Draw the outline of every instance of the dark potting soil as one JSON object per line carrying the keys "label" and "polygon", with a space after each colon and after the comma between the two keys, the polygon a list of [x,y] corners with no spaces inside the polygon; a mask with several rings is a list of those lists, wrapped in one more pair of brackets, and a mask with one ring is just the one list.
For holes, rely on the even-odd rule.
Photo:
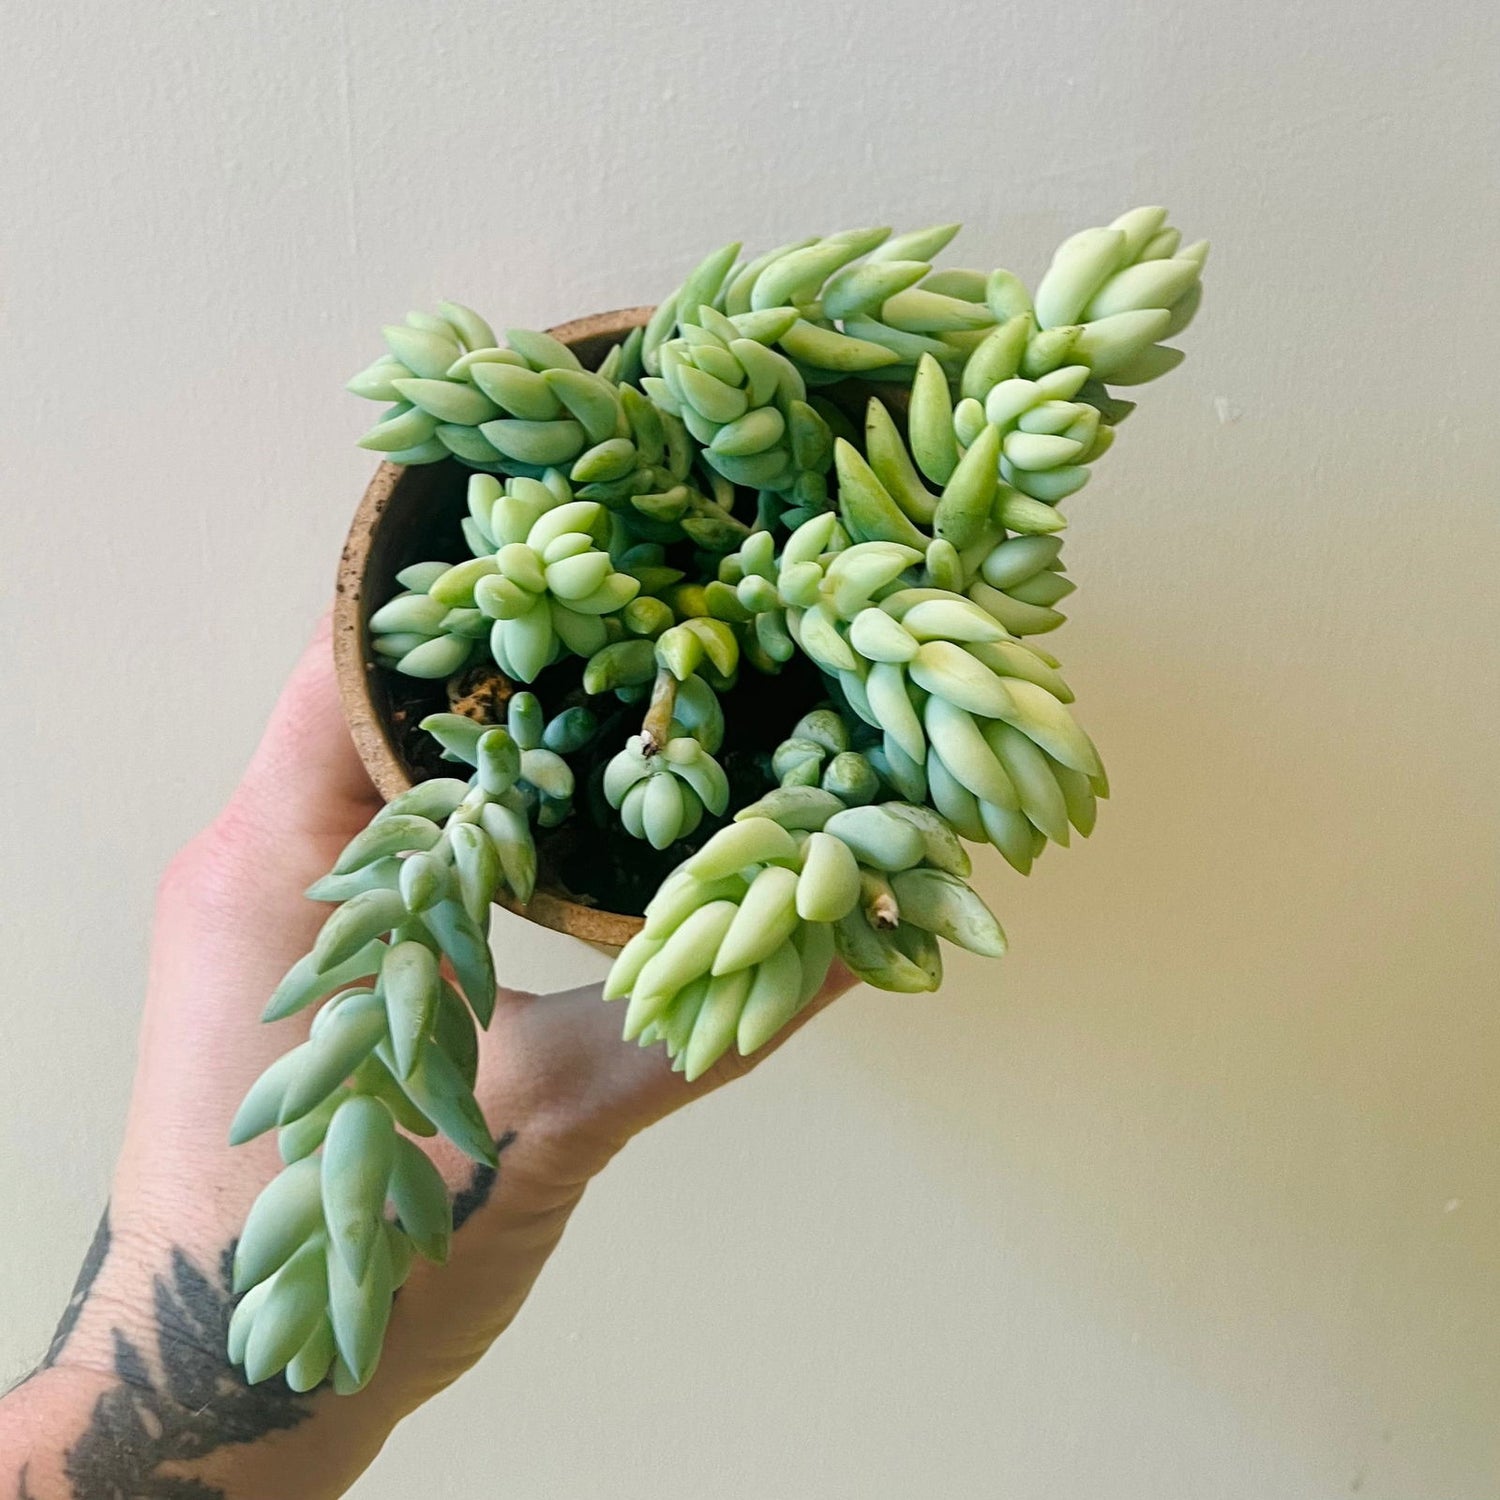
{"label": "dark potting soil", "polygon": [[[537,694],[548,720],[563,709],[582,703],[599,717],[599,731],[587,747],[568,758],[577,780],[573,814],[556,828],[535,828],[541,886],[581,903],[624,914],[639,915],[668,872],[699,847],[730,819],[706,817],[692,836],[660,851],[629,835],[602,793],[603,767],[639,729],[647,704],[623,704],[611,693],[592,697],[582,692],[582,659],[569,656],[546,669],[533,684],[514,684],[492,663],[470,667],[446,682],[408,678],[386,668],[375,668],[385,691],[392,738],[414,780],[463,774],[464,769],[444,760],[435,741],[418,727],[428,713],[458,711],[481,722],[504,724],[509,697],[523,689]],[[726,726],[724,745],[716,756],[730,781],[730,811],[757,799],[774,785],[769,756],[803,714],[827,699],[827,688],[817,669],[799,654],[774,677],[743,668],[733,689],[721,696]],[[459,528],[468,471],[455,463],[435,498],[433,524],[412,555],[399,558],[397,567],[435,558],[459,562],[469,555]],[[693,576],[693,548],[683,543],[682,556],[667,559]],[[376,603],[398,591],[393,577]]]}

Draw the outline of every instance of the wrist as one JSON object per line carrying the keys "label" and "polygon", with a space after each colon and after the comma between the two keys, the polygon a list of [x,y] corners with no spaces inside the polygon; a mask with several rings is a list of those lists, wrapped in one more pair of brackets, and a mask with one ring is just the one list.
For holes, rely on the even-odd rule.
{"label": "wrist", "polygon": [[325,1394],[300,1398],[284,1388],[244,1387],[236,1372],[223,1370],[214,1404],[200,1409],[181,1402],[153,1372],[147,1384],[135,1384],[115,1370],[62,1362],[38,1371],[0,1401],[0,1493],[22,1500],[79,1500],[85,1496],[166,1494],[172,1485],[195,1484],[218,1500],[331,1500],[345,1493],[378,1453],[390,1429],[375,1416],[375,1404],[363,1397],[347,1401]]}
{"label": "wrist", "polygon": [[511,1321],[561,1233],[582,1189],[561,1189],[537,1160],[502,1137],[501,1168],[476,1170],[456,1183],[455,1211],[461,1222],[446,1266],[422,1265],[396,1301],[385,1357],[368,1387],[354,1396],[292,1392],[280,1376],[251,1387],[226,1356],[228,1324],[237,1300],[230,1287],[230,1232],[172,1209],[188,1243],[139,1233],[141,1196],[117,1181],[115,1208],[103,1221],[45,1365],[0,1405],[0,1494],[23,1500],[75,1500],[83,1494],[151,1494],[168,1479],[191,1478],[229,1500],[279,1500],[291,1493],[308,1500],[343,1494],[375,1456],[398,1420],[472,1366]]}
{"label": "wrist", "polygon": [[88,1421],[90,1411],[112,1381],[107,1373],[53,1366],[37,1369],[0,1399],[0,1492],[24,1500],[71,1500],[73,1491],[67,1472],[67,1453]]}
{"label": "wrist", "polygon": [[342,1494],[375,1455],[396,1419],[396,1399],[370,1391],[353,1401],[293,1393],[282,1380],[251,1388],[227,1361],[224,1338],[234,1302],[228,1283],[228,1256],[143,1241],[117,1225],[127,1213],[106,1215],[44,1364],[0,1403],[0,1493],[22,1500],[78,1500],[81,1496],[157,1494],[190,1481],[224,1500],[269,1500],[291,1494],[317,1500]]}

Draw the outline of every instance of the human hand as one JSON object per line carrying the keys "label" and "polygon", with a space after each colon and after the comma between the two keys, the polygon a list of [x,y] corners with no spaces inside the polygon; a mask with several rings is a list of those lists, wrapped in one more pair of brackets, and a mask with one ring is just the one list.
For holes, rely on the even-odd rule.
{"label": "human hand", "polygon": [[445,1142],[425,1143],[455,1195],[456,1232],[447,1265],[418,1262],[395,1304],[381,1368],[355,1397],[294,1396],[279,1379],[251,1389],[227,1363],[222,1338],[233,1300],[227,1286],[227,1253],[255,1196],[280,1167],[273,1137],[231,1150],[226,1128],[250,1082],[307,1033],[310,1011],[266,1027],[257,1019],[277,980],[309,948],[328,910],[302,897],[381,804],[352,747],[337,701],[326,622],[293,672],[246,774],[221,815],[173,859],[160,887],[136,1083],[106,1222],[43,1370],[0,1408],[0,1453],[18,1452],[16,1471],[33,1499],[89,1494],[77,1475],[143,1494],[145,1479],[186,1472],[223,1497],[286,1495],[291,1473],[299,1495],[340,1494],[372,1458],[395,1421],[471,1367],[513,1318],[589,1180],[641,1129],[747,1071],[854,982],[842,967],[778,1040],[748,1060],[732,1052],[694,1085],[671,1072],[663,1053],[620,1040],[620,1009],[602,1003],[597,985],[543,997],[503,988],[482,1046],[475,1093],[501,1149],[499,1171],[475,1166]]}

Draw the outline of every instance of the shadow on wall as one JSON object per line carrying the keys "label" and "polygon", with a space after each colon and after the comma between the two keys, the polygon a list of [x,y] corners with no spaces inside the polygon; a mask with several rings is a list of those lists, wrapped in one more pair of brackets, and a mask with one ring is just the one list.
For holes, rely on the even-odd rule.
{"label": "shadow on wall", "polygon": [[[1496,1452],[1476,1448],[1492,1422],[1497,1359],[1485,1335],[1500,1315],[1492,1251],[1500,1236],[1496,1196],[1465,1148],[1500,1132],[1500,1095],[1494,1087],[1500,1012],[1480,960],[1494,909],[1475,884],[1460,794],[1409,710],[1398,664],[1368,669],[1363,709],[1329,712],[1329,667],[1250,657],[1209,678],[1202,664],[1142,654],[1092,668],[1080,701],[1103,743],[1116,792],[1083,854],[1050,849],[1027,884],[990,856],[981,856],[980,885],[1010,928],[1014,952],[999,964],[955,955],[941,996],[890,1002],[880,1022],[842,1028],[841,1055],[878,1075],[967,1213],[1026,1266],[1242,1409],[1247,1424],[1311,1464],[1327,1462],[1332,1432],[1420,1494],[1477,1493],[1500,1477]],[[1130,639],[1124,621],[1092,625],[1091,640]]]}

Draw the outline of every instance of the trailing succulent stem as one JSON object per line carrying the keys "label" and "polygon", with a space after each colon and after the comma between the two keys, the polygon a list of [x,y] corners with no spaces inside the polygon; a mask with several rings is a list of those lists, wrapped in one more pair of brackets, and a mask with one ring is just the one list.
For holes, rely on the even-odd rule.
{"label": "trailing succulent stem", "polygon": [[[255,1203],[238,1246],[229,1354],[253,1382],[283,1371],[293,1389],[358,1390],[374,1372],[393,1298],[417,1256],[445,1258],[454,1218],[442,1181],[416,1141],[441,1133],[483,1165],[497,1150],[473,1092],[478,1034],[496,1005],[487,923],[496,898],[524,907],[539,877],[536,831],[591,817],[601,847],[637,839],[678,858],[610,972],[604,995],[625,1001],[624,1034],[696,1080],[732,1049],[755,1053],[814,999],[836,957],[867,983],[898,992],[932,991],[942,980],[940,939],[989,957],[1005,951],[1000,924],[971,886],[967,843],[992,844],[1023,874],[1047,845],[1090,834],[1108,783],[1056,659],[1027,640],[1064,624],[1063,503],[1083,487],[1134,405],[1111,392],[1165,375],[1183,356],[1167,344],[1197,312],[1206,244],[1184,245],[1160,208],[1140,208],[1066,239],[1032,295],[1009,270],[933,269],[959,227],[855,230],[804,239],[745,260],[737,243],[712,253],[593,371],[551,335],[515,329],[502,341],[479,315],[453,302],[384,329],[385,350],[348,388],[387,407],[360,444],[401,465],[454,461],[470,470],[461,529],[470,556],[411,562],[370,620],[370,649],[396,675],[442,682],[478,665],[500,673],[505,725],[436,712],[422,726],[461,775],[426,779],[385,807],[308,894],[335,905],[315,944],[270,997],[268,1022],[317,1005],[310,1036],[257,1079],[231,1126],[235,1143],[275,1130],[285,1168]],[[801,658],[796,680],[821,679],[821,704],[790,692],[776,741],[733,717],[743,673],[774,676]]]}

